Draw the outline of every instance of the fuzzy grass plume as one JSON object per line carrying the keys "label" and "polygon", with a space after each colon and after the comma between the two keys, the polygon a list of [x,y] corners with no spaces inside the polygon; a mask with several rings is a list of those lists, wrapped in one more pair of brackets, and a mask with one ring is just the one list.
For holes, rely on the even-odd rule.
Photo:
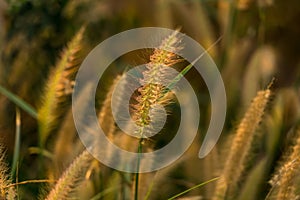
{"label": "fuzzy grass plume", "polygon": [[43,145],[47,139],[52,129],[57,125],[58,121],[63,115],[62,108],[66,106],[64,104],[72,92],[72,90],[74,83],[74,78],[79,66],[80,62],[79,56],[79,52],[82,46],[81,44],[84,32],[84,28],[81,28],[72,40],[67,46],[67,47],[63,52],[61,58],[52,72],[50,73],[48,81],[47,81],[42,104],[38,110],[38,115],[40,136],[41,144]]}
{"label": "fuzzy grass plume", "polygon": [[11,186],[11,180],[8,174],[9,174],[9,170],[7,164],[5,160],[5,152],[2,146],[0,144],[0,199],[3,199],[12,200],[16,199],[16,192],[14,186]]}
{"label": "fuzzy grass plume", "polygon": [[[113,135],[116,129],[115,127],[114,120],[112,115],[111,100],[114,89],[121,78],[123,76],[119,75],[114,79],[114,80],[107,92],[105,99],[100,110],[98,114],[99,123],[105,133],[107,133],[108,137],[111,139],[113,139]],[[122,101],[121,97],[118,100],[118,104],[121,104],[122,102]],[[121,96],[123,94],[117,94],[117,97]],[[119,107],[121,105],[114,105],[115,107]],[[125,91],[120,91],[123,92]]]}
{"label": "fuzzy grass plume", "polygon": [[282,200],[293,200],[300,199],[300,194],[299,190],[297,193],[297,181],[295,177],[299,176],[300,164],[300,157],[299,159],[300,151],[300,130],[299,127],[296,133],[296,140],[295,145],[291,147],[289,155],[285,158],[285,162],[283,162],[275,174],[270,182],[272,186],[272,188],[271,193],[273,190],[273,194],[267,199]]}
{"label": "fuzzy grass plume", "polygon": [[[164,98],[171,92],[165,93],[165,87],[161,83],[167,80],[171,81],[169,72],[166,71],[166,67],[170,67],[183,60],[176,54],[183,48],[179,46],[180,42],[180,39],[178,35],[179,31],[177,30],[170,35],[164,39],[159,47],[155,49],[153,53],[150,57],[150,62],[146,64],[146,70],[142,72],[143,77],[140,81],[141,86],[138,90],[139,95],[135,99],[137,103],[133,105],[133,115],[132,117],[138,127],[134,132],[137,136],[141,137],[138,146],[137,153],[142,153],[143,143],[144,145],[143,138],[144,136],[148,137],[148,136],[153,134],[152,126],[151,123],[155,123],[155,121],[160,120],[161,115],[164,115],[157,108],[156,106],[163,106],[168,104],[171,100]],[[133,199],[137,200],[142,195],[139,195],[139,173],[137,173],[133,184]],[[139,158],[138,159],[137,170],[139,170],[141,164]]]}
{"label": "fuzzy grass plume", "polygon": [[269,101],[272,94],[271,90],[269,89],[263,90],[258,92],[256,96],[253,100],[245,115],[240,123],[238,127],[230,149],[229,154],[222,172],[222,177],[218,183],[215,192],[214,200],[223,199],[229,194],[237,189],[238,181],[242,174],[245,167],[245,162],[249,153],[256,129],[258,128],[261,121],[264,113]]}
{"label": "fuzzy grass plume", "polygon": [[178,46],[180,42],[178,35],[178,31],[174,31],[171,35],[164,39],[159,47],[155,49],[153,53],[150,57],[150,62],[146,65],[146,69],[143,73],[143,79],[139,82],[141,82],[142,87],[138,89],[139,94],[136,98],[137,103],[133,107],[134,111],[133,118],[135,123],[141,128],[135,132],[140,136],[147,134],[144,129],[147,126],[151,123],[151,119],[155,119],[159,116],[151,116],[150,109],[156,110],[155,109],[154,105],[164,105],[169,101],[162,101],[162,97],[164,96],[164,85],[156,84],[164,80],[168,79],[168,74],[165,69],[165,67],[170,67],[181,61],[176,54],[176,52],[180,51],[181,47]]}
{"label": "fuzzy grass plume", "polygon": [[60,178],[54,187],[46,198],[46,200],[60,200],[71,199],[73,194],[76,190],[76,188],[79,184],[80,180],[84,177],[83,173],[87,170],[93,158],[89,153],[89,152],[85,150],[84,152],[80,154],[66,170]]}

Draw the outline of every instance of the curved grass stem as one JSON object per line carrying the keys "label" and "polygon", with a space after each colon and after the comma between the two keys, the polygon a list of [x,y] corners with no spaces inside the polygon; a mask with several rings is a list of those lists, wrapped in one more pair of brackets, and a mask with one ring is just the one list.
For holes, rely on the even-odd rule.
{"label": "curved grass stem", "polygon": [[137,154],[138,152],[137,167],[137,172],[135,178],[135,187],[134,200],[138,200],[138,196],[139,182],[139,173],[140,165],[141,157],[143,142],[143,138],[141,138],[139,142],[138,149]]}

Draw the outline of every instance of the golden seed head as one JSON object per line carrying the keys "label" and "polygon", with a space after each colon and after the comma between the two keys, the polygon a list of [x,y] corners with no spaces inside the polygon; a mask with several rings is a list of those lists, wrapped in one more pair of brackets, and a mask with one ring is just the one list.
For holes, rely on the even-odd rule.
{"label": "golden seed head", "polygon": [[176,53],[182,48],[177,45],[181,42],[178,36],[178,31],[176,31],[163,40],[160,46],[156,49],[150,57],[150,62],[146,66],[146,71],[143,72],[143,79],[139,81],[143,86],[138,89],[139,95],[136,99],[138,103],[132,107],[135,109],[133,118],[138,126],[144,127],[150,124],[151,120],[150,111],[155,104],[165,105],[168,101],[160,101],[163,95],[164,87],[161,83],[162,81],[168,79],[168,74],[165,69],[181,61]]}

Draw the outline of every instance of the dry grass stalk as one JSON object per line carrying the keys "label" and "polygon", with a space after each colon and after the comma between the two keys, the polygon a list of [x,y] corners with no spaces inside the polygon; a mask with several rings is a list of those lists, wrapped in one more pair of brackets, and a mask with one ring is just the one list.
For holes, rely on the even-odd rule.
{"label": "dry grass stalk", "polygon": [[236,190],[239,179],[242,174],[245,167],[244,164],[250,149],[254,134],[259,125],[261,121],[266,107],[270,99],[272,91],[269,89],[258,92],[256,97],[253,100],[244,117],[238,127],[236,134],[232,143],[231,148],[222,173],[222,177],[220,181],[218,181],[214,199],[225,199],[226,193]]}

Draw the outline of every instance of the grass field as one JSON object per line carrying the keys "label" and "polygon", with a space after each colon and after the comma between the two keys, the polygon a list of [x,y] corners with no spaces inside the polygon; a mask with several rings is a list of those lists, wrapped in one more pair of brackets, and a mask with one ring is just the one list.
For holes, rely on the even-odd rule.
{"label": "grass field", "polygon": [[[255,200],[300,200],[300,37],[300,5],[298,0],[281,1],[277,0],[152,0],[58,0],[46,1],[24,0],[0,0],[0,199],[44,199],[51,200],[78,199],[82,200],[111,199],[170,199]],[[172,91],[165,90],[164,86],[149,80],[173,80],[163,67],[170,67],[182,74],[191,85],[199,101],[200,117],[197,135],[192,144],[184,154],[172,164],[160,170],[146,173],[131,173],[118,171],[101,163],[89,153],[78,136],[73,117],[72,98],[76,75],[83,61],[93,48],[106,39],[120,32],[141,27],[165,27],[186,34],[203,46],[216,64],[224,82],[227,99],[226,119],[221,136],[213,150],[205,158],[199,159],[198,154],[210,121],[212,104],[206,83],[196,69],[184,58],[177,55],[187,47],[176,34],[159,39],[159,48],[141,49],[126,53],[110,64],[99,81],[95,99],[95,107],[98,122],[109,140],[120,148],[134,153],[151,152],[166,146],[174,138],[180,123],[182,105]],[[124,95],[130,95],[129,109],[131,118],[136,125],[130,133],[145,136],[152,133],[151,123],[160,122],[162,114],[157,111],[157,105],[165,108],[167,113],[166,121],[160,134],[144,139],[128,136],[117,126],[112,114],[112,94],[116,86],[129,70],[144,63],[147,69],[135,80],[143,85],[134,91],[126,89],[129,83],[122,85],[124,89],[117,96],[117,105],[122,107]],[[108,159],[120,159],[117,153],[106,146],[96,146],[95,151],[105,151]],[[96,130],[92,125],[87,124],[86,131]],[[85,105],[83,101],[79,106],[84,111]],[[159,37],[153,36],[153,41],[157,41]]]}

